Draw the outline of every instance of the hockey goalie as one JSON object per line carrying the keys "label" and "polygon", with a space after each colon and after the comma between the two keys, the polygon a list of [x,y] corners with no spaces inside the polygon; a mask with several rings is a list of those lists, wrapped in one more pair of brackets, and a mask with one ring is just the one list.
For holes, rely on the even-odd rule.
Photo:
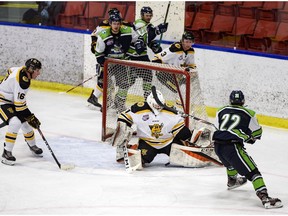
{"label": "hockey goalie", "polygon": [[[211,132],[209,129],[205,128],[195,131],[193,135],[190,129],[185,126],[183,117],[175,112],[172,111],[158,105],[151,93],[147,98],[145,102],[139,102],[133,105],[128,109],[120,114],[117,120],[117,128],[112,139],[112,146],[116,146],[116,158],[117,162],[125,161],[125,155],[132,169],[142,169],[144,164],[151,163],[157,154],[167,154],[170,158],[170,165],[173,165],[187,167],[203,167],[213,165],[222,165],[215,153],[211,141]],[[131,129],[132,125],[136,126],[137,145],[129,145],[132,136],[133,130]],[[159,98],[164,105],[165,100],[161,92],[157,90],[158,100]]]}

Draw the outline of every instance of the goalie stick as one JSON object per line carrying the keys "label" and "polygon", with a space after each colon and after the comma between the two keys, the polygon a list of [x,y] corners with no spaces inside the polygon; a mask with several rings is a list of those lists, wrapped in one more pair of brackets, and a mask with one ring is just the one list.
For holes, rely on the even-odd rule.
{"label": "goalie stick", "polygon": [[37,129],[39,133],[47,147],[55,161],[58,166],[61,170],[70,170],[74,168],[76,166],[72,164],[64,164],[66,165],[60,164],[60,163],[57,159],[54,153],[46,139],[44,135],[40,129],[39,127],[38,129]]}
{"label": "goalie stick", "polygon": [[195,120],[203,123],[214,127],[217,131],[219,129],[212,123],[202,119],[189,114],[187,114],[178,110],[174,109],[176,108],[169,107],[162,103],[159,99],[157,95],[156,88],[155,86],[152,86],[151,89],[153,96],[157,104],[163,108],[164,108],[173,112],[176,112],[180,114],[184,117],[187,117],[188,116]]}
{"label": "goalie stick", "polygon": [[92,79],[96,76],[97,76],[97,74],[87,79],[75,86],[71,88],[65,92],[59,92],[59,94],[64,94],[69,92],[82,85],[88,81]]}

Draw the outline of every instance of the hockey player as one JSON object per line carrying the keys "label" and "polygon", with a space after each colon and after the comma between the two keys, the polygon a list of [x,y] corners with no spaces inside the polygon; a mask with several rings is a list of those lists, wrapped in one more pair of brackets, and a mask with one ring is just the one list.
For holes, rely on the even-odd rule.
{"label": "hockey player", "polygon": [[[92,39],[91,46],[91,51],[95,56],[95,52],[98,35],[99,35],[101,31],[111,28],[111,26],[109,22],[109,20],[103,20],[96,28],[92,33],[91,36],[91,41]],[[92,91],[87,101],[88,101],[89,105],[91,104],[94,107],[101,109],[101,105],[98,101],[98,99],[101,95],[102,93],[102,84],[101,82],[99,87],[98,83]],[[111,17],[113,15],[117,15],[121,17],[122,17],[120,11],[116,8],[111,8],[108,12],[109,17]],[[122,20],[122,25],[131,27],[133,26],[132,24]],[[99,71],[101,70],[101,69],[99,64],[97,64],[96,67],[96,73],[103,73]],[[102,78],[97,78],[101,80]]]}
{"label": "hockey player", "polygon": [[8,70],[7,75],[2,81],[0,85],[0,117],[2,122],[0,126],[1,127],[8,125],[8,129],[5,136],[4,146],[4,150],[2,156],[2,163],[9,165],[14,165],[16,158],[12,154],[12,152],[17,136],[19,130],[22,129],[24,136],[25,140],[33,154],[37,156],[42,156],[43,152],[41,148],[37,147],[35,143],[35,137],[34,133],[33,128],[37,129],[40,125],[40,122],[30,110],[27,106],[26,101],[26,96],[30,86],[31,79],[36,79],[40,74],[40,70],[42,66],[41,62],[35,58],[31,58],[26,61],[25,66],[19,67],[13,67]]}
{"label": "hockey player", "polygon": [[[155,27],[151,22],[153,16],[153,12],[151,8],[147,6],[142,7],[140,13],[142,18],[135,20],[134,24],[134,29],[137,33],[138,37],[137,41],[133,42],[132,43],[127,53],[128,59],[138,61],[145,61],[150,62],[147,51],[147,46],[155,53],[159,53],[162,49],[159,43],[155,40],[156,36],[166,32],[168,27],[168,23],[162,23]],[[145,76],[143,76],[143,72],[141,73],[135,68],[131,68],[133,74],[134,74],[135,78],[139,77],[143,79],[143,88],[145,101],[151,90],[152,74],[152,70],[145,70]]]}
{"label": "hockey player", "polygon": [[[116,159],[119,163],[123,158],[123,150],[124,140],[130,140],[132,132],[131,131],[131,127],[134,123],[137,127],[136,135],[139,139],[138,144],[138,149],[141,150],[141,157],[134,164],[143,163],[151,163],[157,154],[163,153],[169,156],[172,150],[174,153],[172,163],[180,165],[188,165],[193,166],[194,165],[198,167],[208,165],[209,157],[204,160],[208,162],[194,164],[195,160],[188,158],[182,157],[182,146],[186,145],[185,147],[185,151],[192,151],[196,149],[189,147],[192,134],[189,128],[185,126],[183,117],[174,112],[173,112],[165,108],[160,107],[155,100],[152,93],[147,98],[146,102],[139,102],[131,106],[131,108],[121,113],[118,118],[118,128],[117,128],[112,141],[112,145],[116,147]],[[162,103],[166,102],[161,92],[157,90],[157,96]]]}
{"label": "hockey player", "polygon": [[166,32],[168,27],[168,23],[162,23],[155,27],[151,22],[151,20],[153,16],[153,11],[150,7],[146,6],[145,6],[143,7],[142,7],[140,12],[141,14],[141,18],[136,20],[133,24],[134,25],[134,29],[137,33],[138,35],[138,39],[136,42],[132,43],[130,48],[127,54],[131,60],[146,61],[150,61],[150,60],[147,53],[147,46],[155,53],[159,53],[162,49],[155,39],[157,35],[159,35]]}
{"label": "hockey player", "polygon": [[[182,67],[186,67],[186,70],[191,72],[195,72],[196,70],[195,58],[194,57],[195,52],[192,46],[194,43],[194,37],[193,33],[187,31],[183,33],[182,38],[179,42],[176,42],[171,45],[167,48],[162,51],[162,52],[155,54],[154,59],[152,59],[152,62],[160,63],[163,64],[167,64]],[[158,72],[156,75],[161,83],[168,87],[171,91],[176,92],[177,92],[177,88],[175,83],[175,79],[173,75],[168,75],[161,72]],[[177,81],[181,84],[185,83],[185,80],[181,78]]]}
{"label": "hockey player", "polygon": [[[131,27],[122,25],[122,17],[118,14],[112,14],[109,19],[109,23],[110,27],[104,30],[99,33],[96,45],[95,54],[97,62],[100,67],[96,67],[98,71],[97,89],[91,95],[92,99],[95,103],[94,104],[98,103],[100,108],[102,107],[98,102],[98,98],[102,95],[103,89],[103,69],[105,58],[109,58],[124,59],[131,43],[133,34],[133,30]],[[126,109],[125,104],[128,88],[130,87],[124,79],[123,79],[121,74],[115,72],[114,77],[115,75],[116,84],[119,88],[114,100],[116,108],[119,112],[121,112]],[[125,66],[117,65],[119,70]]]}
{"label": "hockey player", "polygon": [[[227,185],[229,190],[241,186],[247,182],[247,178],[252,183],[257,195],[260,199],[265,208],[277,208],[282,207],[281,199],[269,197],[265,183],[262,176],[255,163],[245,150],[244,143],[254,144],[256,140],[260,139],[262,134],[262,128],[258,123],[255,112],[244,107],[245,100],[243,92],[238,90],[233,90],[230,95],[230,104],[219,109],[216,116],[217,126],[220,129],[214,132],[213,137],[215,147],[215,151],[219,158],[227,169],[228,181]],[[243,177],[238,177],[238,173]]]}

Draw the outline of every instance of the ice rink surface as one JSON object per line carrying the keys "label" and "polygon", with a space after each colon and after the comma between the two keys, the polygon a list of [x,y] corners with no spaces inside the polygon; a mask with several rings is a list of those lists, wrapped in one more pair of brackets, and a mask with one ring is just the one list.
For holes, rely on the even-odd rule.
{"label": "ice rink surface", "polygon": [[[168,156],[160,155],[145,169],[131,174],[126,173],[123,164],[118,164],[115,160],[115,149],[107,143],[101,142],[101,112],[87,109],[85,97],[35,90],[31,90],[28,94],[28,105],[30,109],[41,121],[41,129],[59,161],[63,164],[72,163],[76,165],[75,170],[65,171],[59,169],[39,134],[35,131],[37,143],[44,151],[44,158],[34,158],[24,141],[22,132],[19,133],[13,153],[17,160],[15,166],[8,166],[0,163],[0,215],[19,215],[26,214],[33,215],[48,214],[59,215],[63,214],[76,215],[80,214],[103,215],[288,215],[288,130],[263,127],[264,131],[262,139],[253,145],[247,145],[247,150],[256,162],[264,178],[270,196],[280,198],[284,204],[283,208],[265,210],[257,196],[250,182],[240,188],[230,191],[226,187],[226,171],[223,167],[189,168],[175,168],[163,166],[169,161]],[[7,127],[0,129],[2,144]],[[3,145],[1,145],[1,155],[3,150]]]}

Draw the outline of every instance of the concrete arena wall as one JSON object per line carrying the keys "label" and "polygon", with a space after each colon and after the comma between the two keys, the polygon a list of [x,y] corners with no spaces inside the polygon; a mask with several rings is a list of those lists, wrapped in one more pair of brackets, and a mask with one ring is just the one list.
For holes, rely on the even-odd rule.
{"label": "concrete arena wall", "polygon": [[[195,48],[196,53],[195,55],[198,68],[201,85],[205,100],[206,106],[216,108],[227,104],[229,93],[234,89],[242,89],[245,95],[248,107],[257,111],[258,114],[266,116],[280,118],[286,122],[280,126],[288,128],[288,87],[287,83],[288,79],[288,61],[274,58],[263,57],[198,48]],[[74,32],[70,32],[22,26],[9,26],[0,24],[0,56],[0,75],[5,75],[5,71],[10,67],[23,65],[26,60],[30,57],[35,57],[43,62],[43,69],[39,80],[66,84],[71,85],[76,85],[95,74],[95,58],[90,51],[90,45],[91,39],[89,34]],[[168,32],[163,35],[163,40],[170,41],[171,43],[180,39],[184,29],[175,28],[169,23],[174,21],[169,18],[170,12],[168,18],[169,25]],[[167,2],[161,2],[154,9],[150,2],[146,4],[153,8],[155,16],[152,19],[156,21],[159,14],[163,14],[156,24],[163,22],[167,6]],[[177,10],[173,10],[175,1],[171,3],[170,10],[171,14],[178,14],[179,19],[175,18],[177,22],[176,26],[183,26],[184,18],[181,21],[179,11],[184,11],[184,4],[180,2],[178,6]],[[140,5],[137,1],[136,13],[136,17],[140,17],[139,10],[145,2]],[[96,80],[88,82],[83,86],[93,88],[95,84]],[[276,124],[268,122],[268,125],[279,126]],[[169,45],[163,45],[164,48]]]}
{"label": "concrete arena wall", "polygon": [[80,82],[83,78],[83,67],[84,61],[83,50],[84,52],[83,43],[85,35],[77,33],[66,32],[35,28],[0,25],[0,32],[1,36],[0,43],[1,48],[0,51],[0,75],[4,75],[8,67],[23,65],[27,59],[33,57],[38,59],[43,63],[43,68],[41,76],[39,76],[39,80],[54,82],[59,82],[65,84],[69,84],[73,85]]}

